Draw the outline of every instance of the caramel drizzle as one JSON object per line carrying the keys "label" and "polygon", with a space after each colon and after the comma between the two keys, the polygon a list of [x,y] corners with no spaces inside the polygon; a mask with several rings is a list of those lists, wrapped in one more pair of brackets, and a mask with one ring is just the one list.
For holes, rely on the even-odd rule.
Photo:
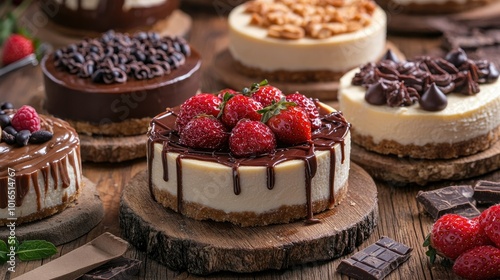
{"label": "caramel drizzle", "polygon": [[[350,128],[349,124],[340,112],[335,112],[322,116],[323,127],[313,133],[312,142],[293,147],[279,148],[274,154],[251,158],[232,158],[228,152],[209,152],[191,149],[178,144],[179,137],[174,129],[176,116],[176,111],[169,109],[163,114],[152,120],[150,129],[148,133],[148,169],[151,170],[155,143],[163,143],[162,154],[162,163],[164,168],[163,179],[168,182],[168,175],[167,152],[174,152],[180,155],[176,158],[177,198],[177,211],[182,214],[183,195],[182,172],[182,159],[191,159],[209,161],[225,165],[232,169],[233,183],[233,190],[236,195],[241,194],[241,186],[239,172],[239,166],[260,166],[265,165],[267,169],[267,189],[273,189],[275,182],[275,172],[274,167],[279,163],[290,160],[304,160],[305,174],[307,223],[316,223],[320,220],[313,218],[312,191],[312,178],[316,175],[317,165],[315,150],[329,150],[331,163],[329,188],[330,192],[329,204],[330,209],[335,203],[334,194],[335,150],[335,144],[340,143],[341,147],[341,163],[345,161],[344,140]],[[152,195],[152,172],[149,172],[148,184]]]}

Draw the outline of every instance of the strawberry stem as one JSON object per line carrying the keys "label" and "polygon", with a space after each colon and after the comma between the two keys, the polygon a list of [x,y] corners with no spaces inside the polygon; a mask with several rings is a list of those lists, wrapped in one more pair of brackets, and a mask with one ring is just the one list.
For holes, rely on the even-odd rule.
{"label": "strawberry stem", "polygon": [[280,101],[276,102],[272,100],[272,104],[257,111],[257,113],[262,114],[261,121],[263,123],[267,123],[268,120],[272,117],[280,114],[280,112],[290,106],[294,106],[298,105],[294,102],[292,102],[286,101],[286,97],[282,97]]}
{"label": "strawberry stem", "polygon": [[253,83],[250,87],[250,88],[247,87],[243,88],[242,93],[242,94],[246,96],[250,96],[257,91],[260,87],[265,86],[269,84],[266,78],[259,83]]}

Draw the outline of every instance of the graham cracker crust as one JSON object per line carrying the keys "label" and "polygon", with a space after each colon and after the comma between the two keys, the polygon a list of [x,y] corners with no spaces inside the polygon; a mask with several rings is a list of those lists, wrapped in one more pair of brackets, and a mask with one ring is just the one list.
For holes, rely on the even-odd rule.
{"label": "graham cracker crust", "polygon": [[404,145],[392,140],[384,140],[375,144],[371,136],[365,136],[359,133],[353,128],[351,130],[352,141],[367,150],[386,155],[396,155],[400,157],[408,157],[422,159],[449,159],[472,155],[488,149],[500,139],[500,125],[486,134],[472,139],[451,144],[449,143],[445,143],[427,144],[423,146],[412,145]]}
{"label": "graham cracker crust", "polygon": [[[182,215],[198,220],[211,220],[219,222],[229,222],[243,227],[262,226],[273,224],[278,224],[289,223],[296,220],[306,218],[307,214],[306,205],[281,206],[274,210],[260,214],[248,211],[227,213],[221,210],[211,208],[198,203],[188,202],[183,202],[182,207]],[[153,186],[153,196],[157,202],[167,208],[171,209],[178,213],[177,197],[166,191],[161,191],[155,186]],[[329,199],[313,202],[312,206],[314,215],[329,209]],[[335,206],[342,202],[347,193],[348,185],[347,181],[343,188],[334,196],[335,200]]]}
{"label": "graham cracker crust", "polygon": [[134,135],[145,134],[147,131],[151,118],[147,117],[146,118],[136,119],[129,119],[119,122],[113,122],[109,123],[97,124],[87,122],[71,120],[65,119],[80,134],[89,135],[118,136],[130,136]]}

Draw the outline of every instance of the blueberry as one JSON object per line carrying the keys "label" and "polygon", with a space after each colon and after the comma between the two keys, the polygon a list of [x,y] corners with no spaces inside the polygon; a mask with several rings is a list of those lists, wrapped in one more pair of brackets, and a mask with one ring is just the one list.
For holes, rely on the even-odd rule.
{"label": "blueberry", "polygon": [[74,61],[78,63],[84,63],[85,60],[83,55],[80,53],[74,53],[73,56]]}
{"label": "blueberry", "polygon": [[14,107],[12,103],[8,102],[3,102],[2,104],[1,102],[0,109],[3,110],[10,109],[14,109]]}
{"label": "blueberry", "polygon": [[39,130],[32,133],[29,139],[29,143],[36,144],[38,144],[46,142],[52,139],[53,135],[54,134],[49,131],[45,130]]}
{"label": "blueberry", "polygon": [[103,83],[104,81],[104,70],[100,69],[97,69],[92,75],[92,82],[97,83]]}
{"label": "blueberry", "polygon": [[20,146],[25,146],[27,145],[31,134],[29,130],[21,130],[16,134],[15,139],[16,143]]}
{"label": "blueberry", "polygon": [[4,127],[10,126],[11,122],[10,118],[9,116],[5,114],[1,114],[0,117],[0,127],[2,128],[6,128]]}
{"label": "blueberry", "polygon": [[140,51],[137,51],[134,53],[133,54],[135,57],[137,61],[144,62],[146,59],[146,57],[144,53]]}
{"label": "blueberry", "polygon": [[7,126],[3,128],[3,131],[8,133],[14,136],[18,133],[12,126]]}
{"label": "blueberry", "polygon": [[16,144],[15,143],[15,137],[12,135],[4,131],[1,134],[1,141],[6,143],[10,145]]}

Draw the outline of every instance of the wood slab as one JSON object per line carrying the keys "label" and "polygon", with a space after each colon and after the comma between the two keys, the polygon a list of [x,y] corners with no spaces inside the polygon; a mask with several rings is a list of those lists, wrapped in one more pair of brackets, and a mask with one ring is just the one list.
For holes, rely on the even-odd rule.
{"label": "wood slab", "polygon": [[[82,192],[76,201],[66,209],[59,213],[42,220],[16,226],[15,231],[17,239],[21,241],[26,240],[45,240],[50,242],[57,246],[74,240],[86,234],[100,222],[104,215],[104,209],[96,188],[95,184],[83,176],[83,187]],[[0,239],[5,240],[9,237],[9,230],[5,227],[0,227]]]}
{"label": "wood slab", "polygon": [[146,151],[147,137],[144,133],[140,135],[115,137],[99,136],[79,135],[81,147],[81,159],[85,162],[121,162],[146,157]]}
{"label": "wood slab", "polygon": [[351,164],[348,192],[341,204],[314,217],[321,219],[321,223],[309,225],[302,221],[287,224],[244,228],[228,223],[221,223],[210,221],[198,221],[183,216],[160,205],[153,200],[148,190],[147,171],[139,172],[123,190],[120,209],[120,225],[122,229],[122,236],[139,249],[147,252],[148,256],[174,270],[198,274],[207,274],[221,271],[244,272],[252,272],[273,269],[283,269],[306,263],[333,259],[350,253],[372,233],[378,221],[377,187],[371,177],[359,166]]}
{"label": "wood slab", "polygon": [[[54,23],[47,19],[44,28],[37,29],[36,37],[40,39],[41,41],[49,43],[55,48],[62,47],[79,41],[86,37],[98,37],[102,33],[72,29]],[[175,36],[188,36],[192,25],[192,20],[189,15],[180,10],[175,10],[170,16],[150,27],[152,31],[158,32],[162,36],[170,35]],[[38,17],[40,12],[36,10],[32,13],[38,13]],[[132,29],[129,33],[134,32]]]}
{"label": "wood slab", "polygon": [[365,169],[374,178],[392,183],[396,185],[404,185],[414,183],[422,186],[432,182],[447,180],[456,180],[465,179],[485,174],[500,168],[500,140],[496,144],[489,149],[474,155],[447,160],[434,160],[403,158],[378,154],[367,150],[355,144],[351,145],[351,160],[355,162]]}
{"label": "wood slab", "polygon": [[[227,49],[220,52],[215,56],[212,67],[216,78],[229,87],[240,90],[251,85],[256,82],[260,82],[253,77],[248,77],[237,71],[235,71],[235,61],[228,49]],[[281,82],[272,82],[272,85],[280,89],[286,94],[298,91],[306,96],[324,101],[331,100],[337,100],[337,93],[339,85],[339,81],[329,81],[325,82],[313,82],[303,83]],[[386,48],[392,50],[399,58],[404,59],[405,57],[397,48],[393,43],[387,42]]]}

